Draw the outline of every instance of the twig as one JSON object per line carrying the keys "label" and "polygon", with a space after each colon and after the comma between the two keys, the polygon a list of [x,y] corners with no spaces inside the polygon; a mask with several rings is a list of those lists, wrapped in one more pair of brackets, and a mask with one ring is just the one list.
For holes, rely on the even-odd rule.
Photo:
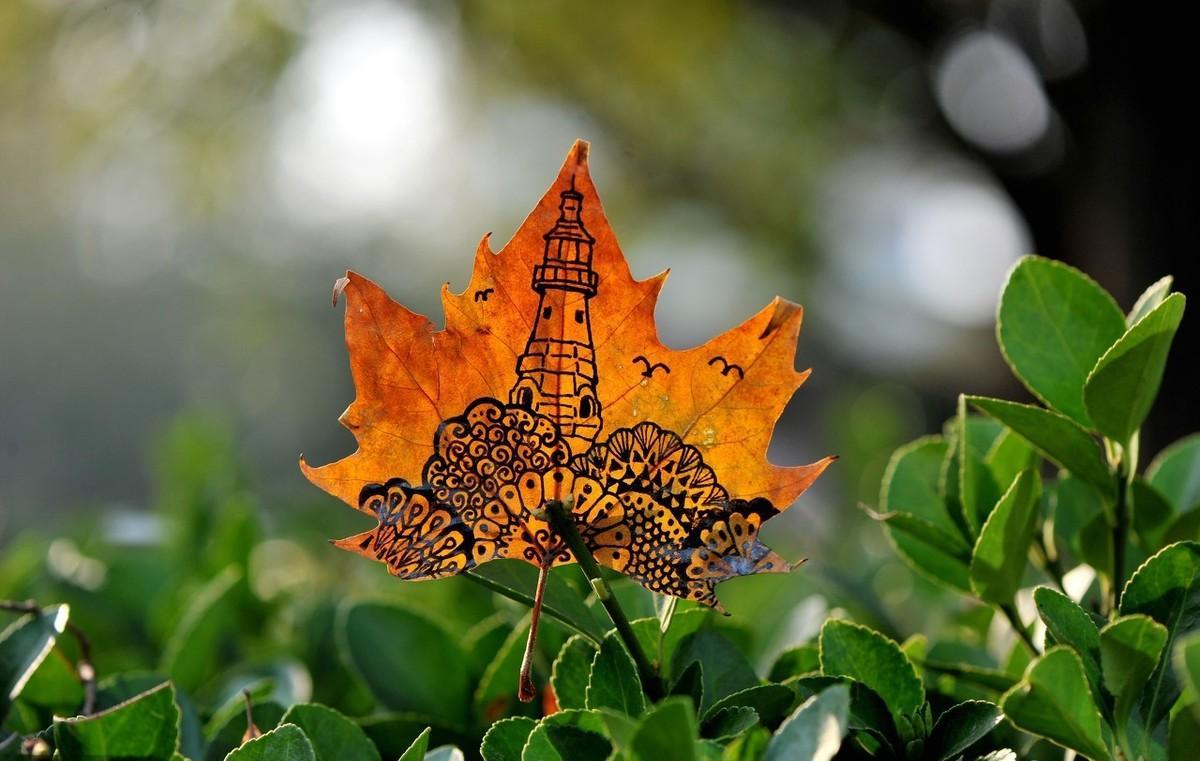
{"label": "twig", "polygon": [[[77,675],[84,689],[84,700],[81,713],[86,716],[94,713],[96,704],[96,671],[92,661],[90,641],[84,632],[74,622],[67,620],[66,629],[76,641],[79,649],[79,656],[76,666]],[[36,615],[42,613],[42,607],[32,600],[18,601],[0,600],[0,610]]]}
{"label": "twig", "polygon": [[538,630],[543,603],[544,594],[551,564],[551,558],[546,558],[540,568],[534,602],[531,612],[530,624],[525,651],[523,657],[519,676],[518,697],[523,702],[531,702],[538,694],[532,681],[531,674]]}
{"label": "twig", "polygon": [[[534,598],[497,583],[484,576],[468,571],[461,576],[492,592],[508,598],[523,605],[533,606],[535,602]],[[596,636],[578,625],[567,617],[563,616],[552,609],[548,608],[544,610],[547,616],[553,618],[598,646],[600,642]]]}
{"label": "twig", "polygon": [[1027,646],[1033,655],[1037,655],[1039,651],[1026,627],[1023,625],[1017,612],[1011,603],[998,606],[1000,610],[1016,633]]}
{"label": "twig", "polygon": [[661,681],[642,649],[629,621],[611,591],[602,575],[600,568],[571,519],[566,515],[563,503],[557,500],[546,502],[546,512],[555,531],[564,539],[613,623],[617,632],[634,661],[645,691],[651,699],[656,700],[662,696],[663,691]]}

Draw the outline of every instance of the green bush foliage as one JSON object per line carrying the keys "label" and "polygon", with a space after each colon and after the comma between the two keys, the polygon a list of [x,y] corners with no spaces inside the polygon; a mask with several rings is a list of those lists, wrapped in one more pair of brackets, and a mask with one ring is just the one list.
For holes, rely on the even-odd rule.
{"label": "green bush foliage", "polygon": [[[1150,287],[1127,316],[1093,280],[1060,263],[1029,256],[1014,269],[999,301],[997,335],[1002,353],[1037,404],[965,395],[942,432],[902,446],[890,459],[876,509],[867,508],[904,562],[964,603],[971,636],[895,640],[840,615],[828,618],[813,641],[796,643],[766,663],[752,645],[754,629],[686,602],[666,604],[614,576],[611,589],[632,620],[632,639],[614,631],[591,586],[574,566],[556,570],[550,578],[535,665],[542,700],[524,705],[514,697],[536,571],[520,563],[497,560],[465,578],[429,583],[399,602],[375,581],[376,596],[338,600],[330,580],[365,571],[341,559],[315,563],[302,547],[337,531],[314,525],[290,539],[268,538],[231,456],[229,432],[204,420],[184,421],[164,443],[159,505],[148,526],[127,525],[121,542],[92,531],[49,542],[29,535],[8,548],[0,562],[0,597],[56,601],[48,606],[14,604],[0,641],[0,758],[249,760],[358,761],[483,758],[487,761],[792,761],[854,759],[953,761],[1062,758],[1065,750],[1096,760],[1194,758],[1200,719],[1200,437],[1176,442],[1141,467],[1138,431],[1155,398],[1185,301],[1166,278]],[[988,638],[1009,644],[1001,663],[980,642]],[[655,674],[640,675],[630,647],[647,656]]]}

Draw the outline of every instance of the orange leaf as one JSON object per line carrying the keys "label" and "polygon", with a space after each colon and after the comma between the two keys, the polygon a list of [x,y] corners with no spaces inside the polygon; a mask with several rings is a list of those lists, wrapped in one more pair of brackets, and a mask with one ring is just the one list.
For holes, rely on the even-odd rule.
{"label": "orange leaf", "polygon": [[570,151],[557,179],[506,246],[493,254],[485,236],[478,246],[471,283],[460,295],[443,288],[444,330],[390,299],[379,286],[352,271],[337,282],[333,296],[346,298],[345,331],[357,396],[340,420],[357,438],[359,450],[342,460],[314,469],[301,459],[302,470],[313,483],[379,520],[374,530],[336,542],[337,546],[386,562],[393,574],[411,580],[455,574],[497,557],[521,558],[540,567],[574,560],[544,519],[544,503],[562,500],[597,560],[655,591],[717,605],[713,587],[731,576],[788,570],[789,565],[757,540],[761,522],[787,508],[833,460],[783,468],[765,460],[775,421],[808,374],[794,371],[795,348],[802,319],[801,307],[777,298],[749,320],[700,346],[678,352],[658,340],[653,311],[667,274],[634,281],[596,195],[587,167],[588,145],[580,140]]}

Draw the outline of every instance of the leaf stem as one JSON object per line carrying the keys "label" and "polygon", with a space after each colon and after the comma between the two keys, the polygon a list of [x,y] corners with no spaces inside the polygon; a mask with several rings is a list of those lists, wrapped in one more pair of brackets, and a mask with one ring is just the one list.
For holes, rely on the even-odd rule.
{"label": "leaf stem", "polygon": [[532,680],[531,674],[538,630],[547,580],[551,563],[551,559],[547,558],[540,567],[534,602],[531,612],[530,625],[525,650],[521,664],[518,691],[518,698],[523,702],[529,703],[536,697],[537,692]]}
{"label": "leaf stem", "polygon": [[1029,649],[1031,653],[1036,656],[1039,651],[1035,645],[1031,636],[1028,630],[1023,624],[1012,602],[998,606],[1000,610],[1016,633]]}
{"label": "leaf stem", "polygon": [[600,568],[573,522],[566,514],[563,503],[557,499],[546,502],[546,510],[552,527],[564,539],[612,621],[617,632],[634,661],[646,693],[654,701],[663,695],[661,681],[641,647],[629,621],[603,577]]}
{"label": "leaf stem", "polygon": [[[77,675],[84,689],[84,700],[81,711],[83,716],[90,716],[95,712],[97,691],[96,671],[92,661],[92,654],[90,641],[84,631],[69,619],[66,625],[67,630],[76,641],[79,649],[79,657],[76,664]],[[32,600],[20,601],[0,600],[0,610],[36,615],[41,613],[42,607]]]}
{"label": "leaf stem", "polygon": [[1130,509],[1128,497],[1129,487],[1126,476],[1124,462],[1118,465],[1116,474],[1117,480],[1117,489],[1112,537],[1113,577],[1110,591],[1111,599],[1108,611],[1116,612],[1124,580],[1124,572],[1130,520]]}

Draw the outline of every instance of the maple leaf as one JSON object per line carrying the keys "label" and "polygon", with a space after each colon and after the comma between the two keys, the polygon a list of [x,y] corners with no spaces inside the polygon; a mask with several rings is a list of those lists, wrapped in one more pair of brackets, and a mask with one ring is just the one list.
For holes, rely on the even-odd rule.
{"label": "maple leaf", "polygon": [[356,453],[323,467],[300,466],[311,482],[377,519],[377,527],[334,544],[386,563],[393,574],[406,579],[436,578],[459,573],[495,558],[520,558],[544,569],[575,560],[564,539],[550,527],[543,508],[550,501],[563,505],[597,561],[656,591],[719,607],[713,587],[733,576],[787,571],[791,566],[757,539],[761,523],[791,505],[834,458],[794,467],[775,466],[765,459],[773,428],[786,403],[809,374],[794,370],[795,347],[802,319],[801,307],[778,298],[744,323],[698,347],[677,351],[661,344],[653,314],[666,272],[643,281],[633,279],[599,202],[587,168],[588,145],[578,140],[552,185],[506,246],[493,254],[486,235],[478,245],[470,285],[458,295],[443,286],[444,330],[392,300],[374,283],[351,271],[334,288],[347,299],[344,325],[357,397],[340,419],[359,441]]}

